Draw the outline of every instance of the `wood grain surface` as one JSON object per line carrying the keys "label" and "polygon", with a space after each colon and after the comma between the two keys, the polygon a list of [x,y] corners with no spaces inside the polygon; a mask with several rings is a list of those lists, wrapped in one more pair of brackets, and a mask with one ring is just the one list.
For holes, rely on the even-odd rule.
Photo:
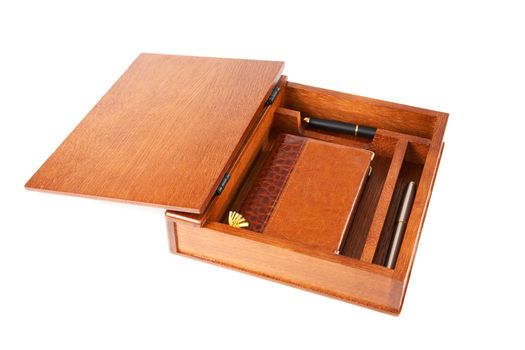
{"label": "wood grain surface", "polygon": [[218,184],[233,161],[255,121],[283,68],[282,62],[145,54],[141,54],[122,76],[27,183],[26,188],[158,206],[179,211],[202,213]]}
{"label": "wood grain surface", "polygon": [[218,223],[210,223],[205,228],[189,224],[179,223],[168,217],[169,234],[175,236],[170,239],[170,248],[173,253],[200,259],[216,264],[245,272],[342,300],[354,303],[395,315],[399,313],[402,287],[402,282],[392,280],[393,271],[377,265],[366,264],[348,257],[311,250],[274,237],[270,237]]}

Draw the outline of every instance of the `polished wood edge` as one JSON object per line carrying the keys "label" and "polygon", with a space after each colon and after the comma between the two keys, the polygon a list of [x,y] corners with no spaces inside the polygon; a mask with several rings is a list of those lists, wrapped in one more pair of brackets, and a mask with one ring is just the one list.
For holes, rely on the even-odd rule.
{"label": "polished wood edge", "polygon": [[155,204],[149,203],[147,205],[141,202],[122,199],[111,197],[105,197],[97,195],[89,195],[77,193],[65,192],[32,187],[27,184],[24,186],[26,190],[37,192],[57,194],[68,196],[76,197],[108,201],[120,203],[136,205],[152,207],[164,209],[175,212],[183,211],[187,211],[189,215],[197,214],[195,210],[188,208],[182,208],[161,204]]}
{"label": "polished wood edge", "polygon": [[166,220],[168,239],[170,252],[174,253],[174,254],[178,252],[178,246],[176,230],[176,225],[170,220]]}
{"label": "polished wood edge", "polygon": [[165,212],[166,217],[171,219],[183,221],[192,224],[198,225],[202,225],[202,215],[193,215],[186,213],[177,212],[169,210]]}

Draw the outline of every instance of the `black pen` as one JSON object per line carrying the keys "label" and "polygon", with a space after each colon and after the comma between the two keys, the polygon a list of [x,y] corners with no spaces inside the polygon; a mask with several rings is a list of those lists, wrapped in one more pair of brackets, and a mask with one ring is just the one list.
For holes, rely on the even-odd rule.
{"label": "black pen", "polygon": [[361,125],[343,122],[334,120],[322,119],[314,117],[306,117],[302,120],[310,127],[330,131],[343,133],[351,135],[369,138],[373,138],[377,129],[372,127]]}

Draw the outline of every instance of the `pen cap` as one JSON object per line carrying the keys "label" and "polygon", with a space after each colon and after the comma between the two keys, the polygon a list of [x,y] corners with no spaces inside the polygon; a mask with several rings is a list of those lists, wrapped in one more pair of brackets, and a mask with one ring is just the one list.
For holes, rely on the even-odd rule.
{"label": "pen cap", "polygon": [[415,181],[409,182],[405,191],[405,194],[399,210],[398,221],[401,222],[407,223],[411,210],[412,205],[414,200],[417,187]]}

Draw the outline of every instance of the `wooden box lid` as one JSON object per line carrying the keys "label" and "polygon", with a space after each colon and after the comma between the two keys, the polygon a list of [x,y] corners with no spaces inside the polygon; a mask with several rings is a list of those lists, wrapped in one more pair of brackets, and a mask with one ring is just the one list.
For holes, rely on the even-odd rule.
{"label": "wooden box lid", "polygon": [[31,189],[132,202],[192,213],[202,213],[243,142],[270,92],[279,78],[284,66],[284,62],[146,54],[142,53],[26,184],[27,188]]}

